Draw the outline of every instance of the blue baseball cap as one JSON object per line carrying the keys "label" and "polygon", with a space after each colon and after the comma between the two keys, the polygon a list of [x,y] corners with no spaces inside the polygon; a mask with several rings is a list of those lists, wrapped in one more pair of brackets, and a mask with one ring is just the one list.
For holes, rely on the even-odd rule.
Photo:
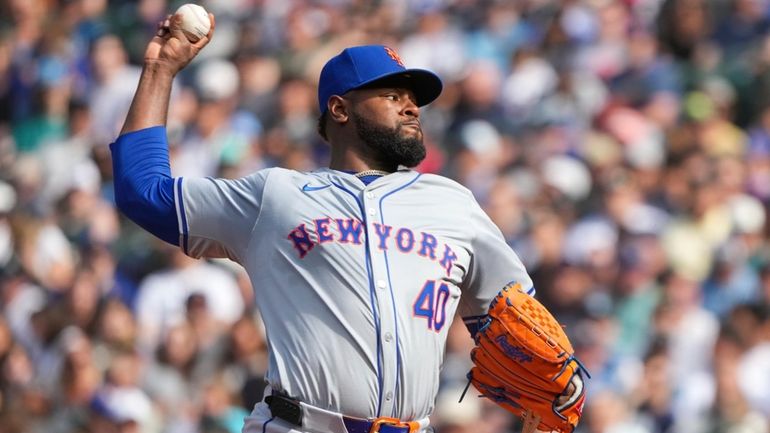
{"label": "blue baseball cap", "polygon": [[366,45],[347,48],[327,62],[321,71],[318,90],[319,109],[323,114],[327,109],[327,102],[332,95],[343,95],[352,90],[376,84],[381,81],[385,84],[393,80],[400,87],[404,87],[414,91],[418,106],[426,105],[436,99],[441,92],[443,86],[439,77],[432,72],[422,69],[407,69],[398,54],[391,48],[380,45]]}

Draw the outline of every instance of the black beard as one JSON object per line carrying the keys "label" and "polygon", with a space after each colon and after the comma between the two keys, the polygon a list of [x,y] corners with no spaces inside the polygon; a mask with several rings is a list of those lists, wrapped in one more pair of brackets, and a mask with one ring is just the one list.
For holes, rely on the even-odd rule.
{"label": "black beard", "polygon": [[366,151],[378,162],[382,163],[386,168],[395,170],[400,165],[411,168],[417,166],[426,157],[426,150],[423,144],[421,134],[417,137],[404,137],[401,131],[401,125],[395,128],[391,128],[380,126],[361,116],[353,113],[352,117],[358,135],[364,144]]}

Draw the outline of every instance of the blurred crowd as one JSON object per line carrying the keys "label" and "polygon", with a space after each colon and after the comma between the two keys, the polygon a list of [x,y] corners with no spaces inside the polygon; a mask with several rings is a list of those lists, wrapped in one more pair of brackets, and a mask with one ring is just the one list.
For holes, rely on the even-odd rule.
{"label": "blurred crowd", "polygon": [[[580,433],[768,433],[770,427],[770,127],[770,2],[763,0],[210,0],[200,2],[218,18],[215,39],[176,80],[168,122],[173,175],[236,177],[273,165],[307,171],[327,164],[329,149],[317,134],[316,80],[323,62],[346,46],[378,42],[395,47],[409,66],[433,69],[445,80],[441,98],[421,111],[429,155],[418,170],[450,176],[470,188],[528,267],[541,299],[564,325],[592,378]],[[162,0],[2,0],[0,12],[0,432],[5,433],[236,433],[265,388],[266,344],[248,280],[241,269],[227,261],[195,261],[150,236],[118,214],[113,203],[109,144],[117,136],[136,85],[144,50],[159,21],[182,3]],[[470,337],[459,320],[452,326],[433,425],[438,433],[505,433],[518,431],[518,420],[471,393],[458,405],[469,364]]]}

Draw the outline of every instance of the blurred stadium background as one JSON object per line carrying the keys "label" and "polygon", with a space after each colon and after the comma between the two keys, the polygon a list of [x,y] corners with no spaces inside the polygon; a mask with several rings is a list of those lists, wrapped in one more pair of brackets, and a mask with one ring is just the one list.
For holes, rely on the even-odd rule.
{"label": "blurred stadium background", "polygon": [[[316,134],[315,80],[324,61],[347,45],[382,42],[397,49],[409,66],[430,68],[442,75],[446,87],[440,99],[422,112],[430,154],[419,170],[449,175],[470,188],[528,266],[542,300],[562,322],[593,377],[581,433],[767,433],[770,429],[770,229],[770,3],[766,0],[383,0],[213,0],[200,2],[217,16],[216,38],[176,81],[168,124],[174,175],[236,177],[264,167],[279,166],[305,170],[325,165],[329,151]],[[109,146],[120,127],[137,82],[143,51],[159,20],[182,3],[159,0],[2,0],[0,10],[0,432],[239,433],[242,418],[261,397],[266,359],[263,333],[243,271],[227,262],[192,261],[121,218],[113,206]],[[517,421],[490,403],[471,397],[457,404],[469,365],[470,338],[459,321],[451,330],[434,423],[437,433],[504,433],[517,431]]]}

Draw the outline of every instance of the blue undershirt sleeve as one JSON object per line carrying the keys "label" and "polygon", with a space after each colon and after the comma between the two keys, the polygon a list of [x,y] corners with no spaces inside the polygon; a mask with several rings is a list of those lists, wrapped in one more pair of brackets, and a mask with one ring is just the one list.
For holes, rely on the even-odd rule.
{"label": "blue undershirt sleeve", "polygon": [[474,338],[479,330],[486,322],[489,315],[485,314],[483,315],[463,317],[462,319],[472,338]]}
{"label": "blue undershirt sleeve", "polygon": [[110,147],[112,153],[115,196],[116,205],[121,212],[141,227],[170,244],[179,245],[179,228],[175,207],[173,187],[174,181],[171,175],[166,129],[162,125],[120,135]]}

